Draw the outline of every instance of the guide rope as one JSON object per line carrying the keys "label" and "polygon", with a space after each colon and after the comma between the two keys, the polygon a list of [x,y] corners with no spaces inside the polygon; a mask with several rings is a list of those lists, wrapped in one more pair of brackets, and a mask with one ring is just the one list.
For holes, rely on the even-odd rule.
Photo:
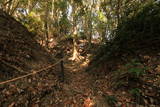
{"label": "guide rope", "polygon": [[53,64],[38,70],[31,70],[32,72],[25,75],[20,76],[15,78],[4,81],[0,82],[0,85],[6,84],[11,82],[16,81],[20,79],[22,79],[36,74],[49,69],[55,66],[68,57],[65,57],[59,60],[55,63]]}

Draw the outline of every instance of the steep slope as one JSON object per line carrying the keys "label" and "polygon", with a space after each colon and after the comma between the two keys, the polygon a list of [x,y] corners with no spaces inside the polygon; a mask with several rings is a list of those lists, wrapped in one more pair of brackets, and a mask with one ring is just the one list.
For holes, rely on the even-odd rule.
{"label": "steep slope", "polygon": [[[160,87],[160,30],[160,3],[151,3],[142,6],[142,8],[138,9],[136,14],[132,15],[135,11],[129,15],[119,23],[118,27],[115,32],[114,38],[99,49],[99,53],[93,58],[90,64],[89,70],[91,74],[95,74],[96,81],[102,81],[96,86],[100,89],[104,87],[103,94],[109,89],[111,90],[113,96],[125,106],[131,107],[142,106],[147,106],[151,107],[152,106],[159,107],[160,105],[159,101],[160,91],[159,93]],[[116,100],[111,97],[110,101],[111,100]]]}
{"label": "steep slope", "polygon": [[17,73],[17,71],[23,71],[20,73],[26,73],[26,71],[33,69],[37,69],[42,67],[45,66],[50,63],[52,58],[49,55],[33,38],[34,38],[34,35],[27,30],[23,25],[7,14],[1,10],[0,11],[0,69],[0,75],[2,76],[6,74],[6,75],[10,76],[14,73]]}

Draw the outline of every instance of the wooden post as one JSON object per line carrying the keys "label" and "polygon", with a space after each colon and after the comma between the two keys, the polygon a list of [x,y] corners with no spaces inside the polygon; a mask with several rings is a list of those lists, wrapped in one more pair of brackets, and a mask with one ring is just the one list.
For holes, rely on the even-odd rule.
{"label": "wooden post", "polygon": [[[64,82],[64,61],[62,59],[60,63],[61,72],[60,75],[61,73],[60,78],[61,82]],[[61,58],[63,58],[63,51],[61,51],[60,54]]]}

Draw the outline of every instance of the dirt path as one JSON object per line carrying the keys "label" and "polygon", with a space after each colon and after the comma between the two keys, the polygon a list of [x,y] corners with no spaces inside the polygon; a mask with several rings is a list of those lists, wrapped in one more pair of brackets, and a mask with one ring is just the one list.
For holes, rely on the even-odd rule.
{"label": "dirt path", "polygon": [[95,81],[92,76],[88,74],[88,73],[83,70],[85,70],[84,68],[86,67],[82,67],[80,64],[73,62],[69,62],[71,63],[65,64],[65,82],[63,85],[64,92],[66,92],[68,97],[70,97],[71,104],[66,104],[63,106],[70,107],[83,107],[81,106],[88,107],[93,107],[91,106],[98,107],[108,107],[108,105],[105,100],[102,96],[102,93],[96,89],[95,85]]}
{"label": "dirt path", "polygon": [[56,66],[49,70],[40,73],[34,76],[32,76],[10,83],[5,85],[1,85],[0,88],[0,107],[52,107],[92,107],[94,104],[94,107],[109,107],[106,102],[102,96],[102,94],[103,94],[99,88],[97,88],[96,83],[94,79],[91,75],[84,71],[85,69],[80,64],[66,60],[64,64],[65,77],[65,81],[64,82],[60,82],[58,76],[60,74],[60,70],[59,65]]}

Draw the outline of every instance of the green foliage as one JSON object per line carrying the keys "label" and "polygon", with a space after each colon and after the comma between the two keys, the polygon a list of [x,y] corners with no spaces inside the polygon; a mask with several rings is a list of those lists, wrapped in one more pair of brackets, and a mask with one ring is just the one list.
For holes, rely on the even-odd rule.
{"label": "green foliage", "polygon": [[62,1],[54,2],[54,5],[56,9],[59,9],[63,11],[67,8],[67,2],[63,0]]}
{"label": "green foliage", "polygon": [[95,29],[96,27],[96,29],[100,34],[106,31],[105,29],[106,27],[106,23],[101,21],[97,21],[99,22],[97,23]]}
{"label": "green foliage", "polygon": [[78,34],[79,38],[83,39],[86,39],[87,37],[85,33],[83,32],[79,32],[79,36]]}
{"label": "green foliage", "polygon": [[75,3],[79,5],[82,5],[82,0],[73,0],[74,2]]}
{"label": "green foliage", "polygon": [[[158,41],[160,41],[160,35],[159,37],[160,29],[160,9],[160,3],[148,2],[150,3],[145,4],[145,7],[143,4],[141,8],[137,9],[137,13],[133,15],[127,17],[123,19],[122,23],[119,24],[117,29],[114,41],[115,42],[121,47],[119,48],[136,49],[141,49],[142,44],[144,46],[146,46],[142,48],[146,48],[149,46],[151,47],[155,45],[158,47],[157,45],[157,41]],[[156,42],[155,39],[157,40]]]}
{"label": "green foliage", "polygon": [[117,100],[118,99],[114,96],[108,95],[106,96],[105,97],[105,98],[109,105],[114,106],[116,104]]}
{"label": "green foliage", "polygon": [[136,77],[138,78],[139,77],[142,75],[144,74],[142,73],[144,73],[142,68],[131,68],[128,70],[129,72],[130,73]]}
{"label": "green foliage", "polygon": [[126,68],[129,74],[134,78],[140,78],[144,73],[145,75],[145,70],[147,70],[147,68],[145,67],[139,62],[135,60],[132,60],[131,62],[125,65]]}
{"label": "green foliage", "polygon": [[63,15],[60,20],[59,23],[60,28],[61,26],[60,30],[62,34],[63,33],[67,34],[67,31],[68,33],[71,27],[70,21],[68,19],[66,15]]}
{"label": "green foliage", "polygon": [[126,80],[121,80],[117,81],[114,85],[115,90],[117,87],[117,89],[123,86],[126,86],[127,82]]}
{"label": "green foliage", "polygon": [[42,31],[42,25],[43,27],[41,20],[37,17],[36,16],[34,12],[32,12],[24,19],[22,20],[24,20],[23,24],[29,29],[29,31],[36,33],[41,33]]}
{"label": "green foliage", "polygon": [[72,36],[70,35],[65,35],[65,38],[68,39],[72,39]]}
{"label": "green foliage", "polygon": [[104,13],[99,11],[98,14],[98,19],[103,22],[107,21],[106,20],[106,17],[105,17]]}
{"label": "green foliage", "polygon": [[138,88],[134,88],[130,90],[129,93],[133,95],[135,97],[139,97],[141,94],[141,90]]}
{"label": "green foliage", "polygon": [[[97,65],[98,60],[104,59],[103,60],[103,61],[115,58],[122,58],[122,55],[135,56],[136,54],[136,52],[140,52],[144,53],[145,52],[156,51],[154,50],[159,51],[160,49],[160,23],[160,3],[156,3],[152,1],[150,2],[141,4],[136,2],[137,6],[133,6],[134,4],[135,3],[131,4],[132,6],[131,10],[127,11],[124,12],[126,12],[124,16],[120,22],[117,28],[117,29],[112,32],[110,37],[112,37],[110,41],[106,42],[106,44],[101,47],[100,48],[98,52],[99,52],[93,59],[93,60],[96,64],[94,65]],[[141,68],[131,67],[132,68],[128,68],[128,72],[136,77],[140,77],[142,75],[145,68]],[[98,32],[102,32],[105,27],[98,21],[96,29]],[[128,3],[129,2],[127,2],[126,7]],[[129,7],[128,5],[128,9],[130,9]],[[108,23],[107,21],[108,24],[111,20]]]}
{"label": "green foliage", "polygon": [[130,60],[132,61],[122,66],[117,70],[113,72],[113,76],[112,79],[113,83],[111,83],[111,87],[115,89],[117,89],[121,87],[132,87],[132,84],[136,84],[143,76],[144,75],[146,70],[147,70],[147,67],[144,67],[144,65],[138,61],[134,59],[135,60]]}

